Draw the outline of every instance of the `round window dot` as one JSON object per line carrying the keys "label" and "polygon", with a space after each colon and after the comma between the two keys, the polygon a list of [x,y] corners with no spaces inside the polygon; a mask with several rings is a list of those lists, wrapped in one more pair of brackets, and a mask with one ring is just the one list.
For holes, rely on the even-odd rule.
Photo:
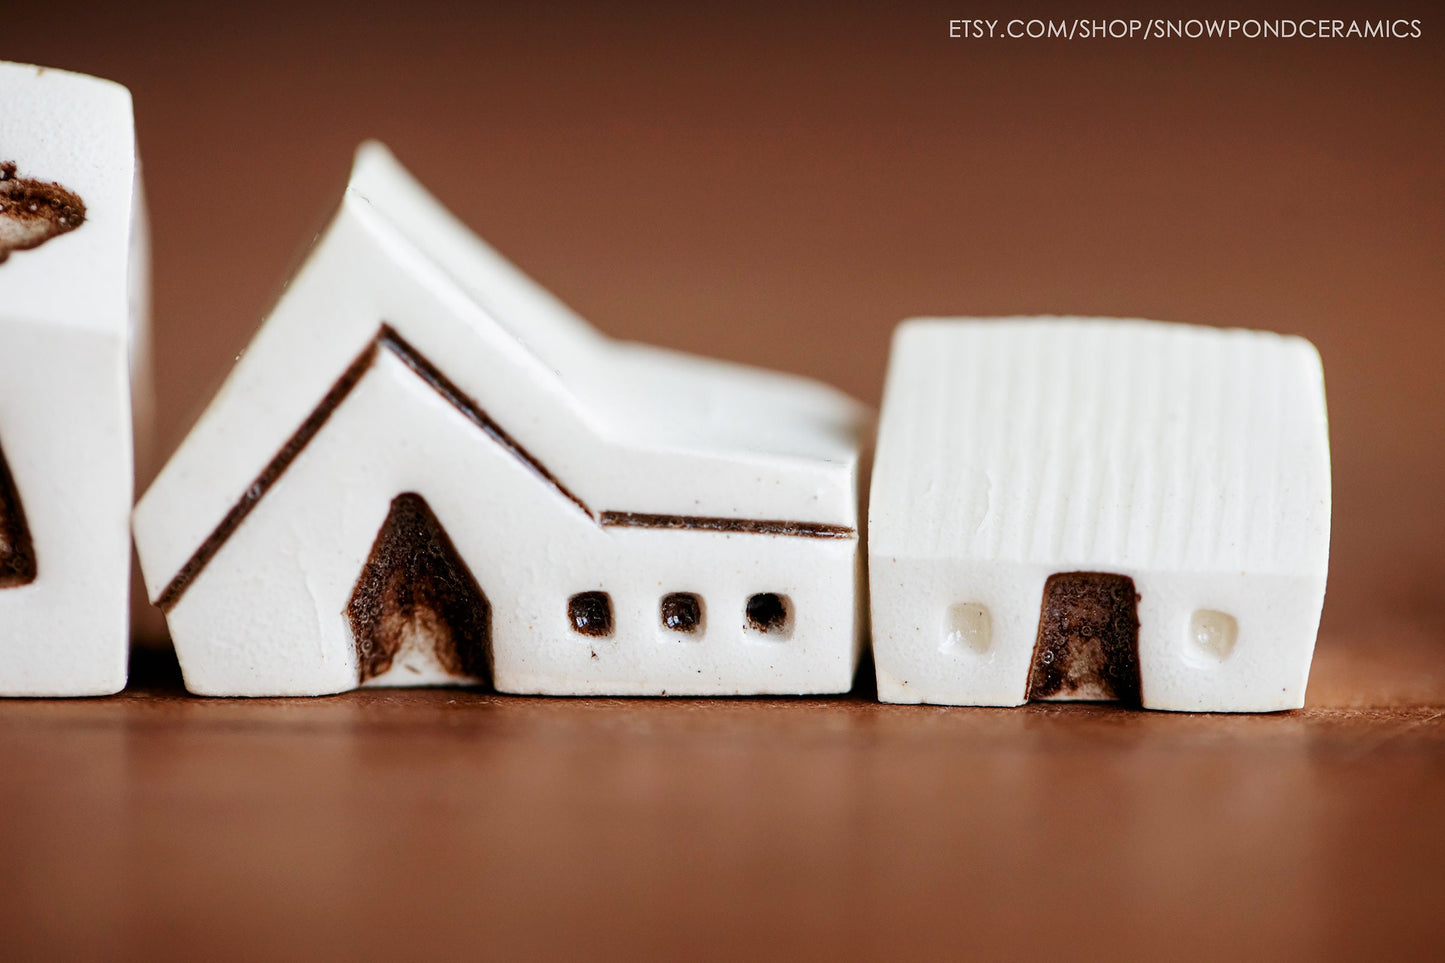
{"label": "round window dot", "polygon": [[747,601],[746,612],[749,627],[755,631],[765,633],[783,633],[789,628],[789,607],[786,597],[773,593],[760,593],[751,596]]}

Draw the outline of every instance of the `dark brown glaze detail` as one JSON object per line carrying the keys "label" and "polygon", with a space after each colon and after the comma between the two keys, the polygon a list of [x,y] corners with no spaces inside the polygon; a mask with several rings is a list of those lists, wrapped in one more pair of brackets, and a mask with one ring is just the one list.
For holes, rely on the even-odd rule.
{"label": "dark brown glaze detail", "polygon": [[588,516],[606,526],[684,529],[829,538],[854,537],[853,528],[825,524],[612,512],[595,513],[426,358],[385,323],[371,341],[242,496],[153,602],[168,613],[204,568],[355,387],[374,361],[379,346],[388,350],[477,427]]}
{"label": "dark brown glaze detail", "polygon": [[798,522],[779,520],[760,520],[604,511],[600,518],[602,526],[695,530],[824,538],[848,538],[856,536],[852,527],[827,524]]}
{"label": "dark brown glaze detail", "polygon": [[1046,581],[1027,697],[1032,700],[1089,692],[1133,706],[1141,705],[1137,604],[1139,598],[1131,577],[1092,571],[1054,574]]}
{"label": "dark brown glaze detail", "polygon": [[788,621],[788,605],[784,598],[774,593],[761,593],[750,596],[746,604],[746,613],[749,625],[753,630],[764,633],[784,630]]}
{"label": "dark brown glaze detail", "polygon": [[590,517],[595,517],[589,508],[496,422],[487,415],[474,400],[465,394],[434,365],[407,342],[390,325],[383,325],[378,336],[380,343],[391,350],[414,372],[485,433]]}
{"label": "dark brown glaze detail", "polygon": [[687,633],[694,633],[701,627],[702,615],[701,599],[696,595],[689,593],[671,593],[663,597],[661,605],[661,617],[664,627],[672,631]]}
{"label": "dark brown glaze detail", "polygon": [[358,656],[360,683],[386,672],[409,639],[415,644],[429,643],[439,663],[451,674],[485,681],[489,677],[491,656],[490,606],[482,590],[424,498],[415,493],[403,493],[393,500],[346,608]]}
{"label": "dark brown glaze detail", "polygon": [[277,454],[240,497],[236,503],[156,599],[154,604],[169,613],[184,592],[311,440],[321,429],[335,410],[355,387],[375,359],[376,344],[373,340],[355,359]]}
{"label": "dark brown glaze detail", "polygon": [[0,589],[14,588],[30,584],[37,576],[37,564],[32,541],[21,500],[4,455],[3,448],[0,448]]}
{"label": "dark brown glaze detail", "polygon": [[574,595],[569,599],[568,608],[569,619],[576,632],[592,637],[604,637],[612,635],[613,625],[612,609],[609,594],[601,591],[590,591]]}
{"label": "dark brown glaze detail", "polygon": [[18,177],[15,162],[0,163],[0,264],[4,264],[12,252],[35,248],[57,236],[75,230],[85,222],[86,208],[81,198],[59,184]]}

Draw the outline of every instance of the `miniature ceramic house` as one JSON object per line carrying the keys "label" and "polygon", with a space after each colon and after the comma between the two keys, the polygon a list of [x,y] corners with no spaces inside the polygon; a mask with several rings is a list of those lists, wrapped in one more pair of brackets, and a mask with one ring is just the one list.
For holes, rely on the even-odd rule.
{"label": "miniature ceramic house", "polygon": [[104,695],[124,687],[129,647],[130,508],[133,492],[131,374],[143,362],[147,285],[147,252],[130,94],[109,81],[33,66],[0,63],[0,695]]}
{"label": "miniature ceramic house", "polygon": [[858,458],[872,420],[865,408],[820,384],[604,338],[455,221],[378,144],[362,147],[339,212],[205,414],[135,510],[136,538],[151,596],[166,612],[188,688],[203,694],[314,694],[370,685],[442,684],[490,679],[502,692],[551,694],[818,693],[849,689],[859,654]]}
{"label": "miniature ceramic house", "polygon": [[989,321],[923,320],[905,323],[894,336],[868,514],[873,646],[881,700],[1011,706],[1033,699],[1113,699],[1162,710],[1263,711],[1299,707],[1303,700],[1325,588],[1330,520],[1330,475],[1322,372],[1315,348],[1302,339],[1265,333],[1132,321],[1017,319]]}

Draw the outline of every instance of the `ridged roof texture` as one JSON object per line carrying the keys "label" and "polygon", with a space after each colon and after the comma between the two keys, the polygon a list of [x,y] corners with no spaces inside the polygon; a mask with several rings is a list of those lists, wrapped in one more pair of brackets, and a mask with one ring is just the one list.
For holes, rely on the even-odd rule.
{"label": "ridged roof texture", "polygon": [[901,325],[894,338],[875,463],[869,529],[871,555],[1044,563],[1058,568],[1109,568],[1261,574],[1322,574],[1327,566],[1331,495],[1326,415],[1320,357],[1307,340],[1268,333],[1141,321],[1040,318],[971,320],[919,319]]}

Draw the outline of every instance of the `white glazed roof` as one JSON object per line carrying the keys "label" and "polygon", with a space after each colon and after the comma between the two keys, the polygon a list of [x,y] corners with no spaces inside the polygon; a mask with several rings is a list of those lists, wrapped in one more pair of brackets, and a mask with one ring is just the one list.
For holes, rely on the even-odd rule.
{"label": "white glazed roof", "polygon": [[1130,320],[1016,319],[918,319],[901,325],[894,338],[872,486],[869,535],[871,555],[1037,563],[1067,567],[1322,575],[1327,563],[1330,514],[1330,471],[1321,365],[1315,348],[1303,339],[1260,332]]}
{"label": "white glazed roof", "polygon": [[474,234],[444,208],[377,142],[360,147],[348,193],[361,197],[440,268],[497,323],[537,356],[595,419],[596,427],[620,440],[726,454],[754,453],[849,463],[856,457],[860,423],[869,420],[864,408],[834,389],[801,377],[608,338]]}
{"label": "white glazed roof", "polygon": [[577,504],[559,498],[560,511],[585,507],[595,518],[614,513],[786,522],[857,528],[858,451],[873,429],[871,411],[834,389],[809,380],[606,339],[456,221],[377,143],[360,149],[350,186],[337,215],[199,421],[136,508],[136,533],[152,598],[185,566],[384,325],[392,327],[519,445]]}

